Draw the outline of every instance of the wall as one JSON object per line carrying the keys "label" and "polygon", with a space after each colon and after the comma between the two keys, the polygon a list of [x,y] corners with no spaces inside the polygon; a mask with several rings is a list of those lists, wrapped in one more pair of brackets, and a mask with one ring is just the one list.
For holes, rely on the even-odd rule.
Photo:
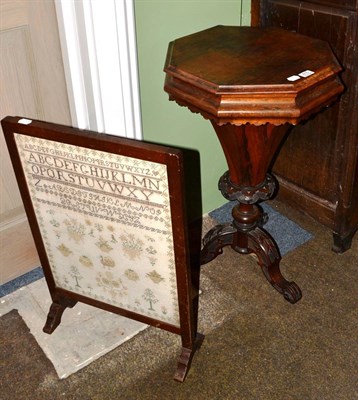
{"label": "wall", "polygon": [[209,212],[226,202],[217,188],[218,178],[228,169],[218,140],[210,123],[201,116],[190,112],[187,108],[180,107],[176,103],[168,101],[168,96],[163,89],[165,75],[163,69],[167,50],[169,42],[179,37],[217,25],[250,25],[250,0],[135,0],[135,7],[137,38],[142,118],[144,140],[176,146],[194,149],[200,153],[203,213]]}

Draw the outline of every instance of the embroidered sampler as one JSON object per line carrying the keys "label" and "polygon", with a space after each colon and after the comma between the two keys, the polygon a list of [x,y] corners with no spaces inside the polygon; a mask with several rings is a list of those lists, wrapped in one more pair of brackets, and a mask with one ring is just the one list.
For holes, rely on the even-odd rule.
{"label": "embroidered sampler", "polygon": [[179,318],[178,299],[167,170],[166,165],[52,141],[16,133],[15,137],[35,212],[56,286],[97,300],[178,326],[180,325]]}

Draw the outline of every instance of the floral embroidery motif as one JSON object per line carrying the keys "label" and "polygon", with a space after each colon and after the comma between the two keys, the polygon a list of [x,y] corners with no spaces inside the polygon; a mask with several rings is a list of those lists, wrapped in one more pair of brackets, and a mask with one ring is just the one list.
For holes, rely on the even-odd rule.
{"label": "floral embroidery motif", "polygon": [[148,257],[149,263],[150,261],[151,266],[154,266],[156,264],[157,258],[153,257],[149,256],[151,257]]}
{"label": "floral embroidery motif", "polygon": [[163,281],[164,281],[164,279],[157,271],[153,270],[145,275],[153,282],[157,284]]}
{"label": "floral embroidery motif", "polygon": [[154,255],[158,252],[157,251],[153,246],[149,246],[149,247],[145,249],[148,254]]}
{"label": "floral embroidery motif", "polygon": [[78,243],[82,241],[83,241],[85,234],[85,227],[82,223],[78,223],[76,219],[71,219],[69,220],[65,220],[64,222],[66,226],[67,224],[67,230],[69,237]]}
{"label": "floral embroidery motif", "polygon": [[122,245],[124,253],[132,260],[139,258],[141,254],[144,242],[138,238],[137,238],[132,234],[128,234],[126,235],[121,235],[120,238],[122,242]]}
{"label": "floral embroidery motif", "polygon": [[82,255],[79,259],[79,261],[83,266],[88,267],[93,267],[93,263],[89,257]]}
{"label": "floral embroidery motif", "polygon": [[60,225],[58,221],[54,219],[52,219],[51,221],[50,219],[50,224],[54,226],[55,227],[59,227]]}
{"label": "floral embroidery motif", "polygon": [[107,256],[103,257],[104,256],[100,256],[100,259],[103,266],[106,267],[114,268],[115,266],[115,262],[111,257]]}
{"label": "floral embroidery motif", "polygon": [[111,297],[115,298],[118,296],[123,296],[127,294],[127,289],[123,284],[121,279],[119,278],[114,278],[113,274],[111,272],[107,271],[102,274],[103,273],[99,273],[96,279],[99,286],[103,287],[103,289],[111,295]]}
{"label": "floral embroidery motif", "polygon": [[[179,326],[178,301],[167,175],[165,165],[102,152],[65,144],[59,144],[48,140],[15,134],[25,174],[33,200],[33,204],[56,285],[61,288],[129,310]],[[51,176],[42,175],[36,178],[36,159],[41,167],[45,153],[52,165],[45,165]],[[62,171],[61,179],[56,179],[57,173],[53,168],[55,153],[57,167],[66,160],[66,167]],[[82,162],[84,174],[80,176],[72,173],[74,159],[77,167]],[[111,173],[117,178],[111,181],[107,175]],[[38,154],[35,147],[41,148]],[[123,178],[124,185],[118,181]]]}
{"label": "floral embroidery motif", "polygon": [[101,237],[100,237],[98,242],[95,243],[98,248],[102,251],[107,253],[114,249],[110,246],[109,242],[105,240]]}
{"label": "floral embroidery motif", "polygon": [[134,281],[134,282],[139,280],[140,279],[138,273],[136,272],[132,269],[128,269],[125,271],[125,275],[129,280]]}
{"label": "floral embroidery motif", "polygon": [[69,248],[62,243],[58,247],[57,245],[57,249],[61,252],[63,256],[68,257],[72,252]]}

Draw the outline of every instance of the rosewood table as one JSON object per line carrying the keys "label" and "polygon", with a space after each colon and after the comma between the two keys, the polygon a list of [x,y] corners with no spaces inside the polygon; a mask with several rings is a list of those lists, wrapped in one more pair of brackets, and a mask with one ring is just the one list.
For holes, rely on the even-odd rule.
{"label": "rosewood table", "polygon": [[223,247],[228,245],[241,254],[255,253],[266,278],[289,302],[296,303],[301,297],[301,291],[295,283],[287,281],[280,272],[279,264],[281,259],[279,251],[273,239],[263,228],[266,218],[257,204],[270,198],[276,189],[276,181],[269,171],[272,161],[291,125],[297,124],[331,104],[344,89],[337,74],[342,70],[327,43],[285,30],[248,27],[218,26],[180,38],[170,43],[165,64],[166,79],[164,89],[169,94],[169,98],[210,120],[219,139],[228,164],[228,171],[219,179],[219,189],[226,199],[238,202],[232,209],[233,223],[217,225],[204,236],[200,263],[205,264],[221,254]]}

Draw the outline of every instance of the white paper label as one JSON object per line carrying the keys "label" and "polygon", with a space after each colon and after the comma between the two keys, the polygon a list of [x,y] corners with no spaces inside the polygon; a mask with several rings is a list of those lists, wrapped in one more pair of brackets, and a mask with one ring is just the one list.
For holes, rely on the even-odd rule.
{"label": "white paper label", "polygon": [[21,119],[17,122],[25,125],[30,125],[28,124],[32,123],[32,120],[23,118]]}
{"label": "white paper label", "polygon": [[298,74],[299,76],[303,77],[307,77],[314,74],[314,72],[310,70],[306,70]]}
{"label": "white paper label", "polygon": [[300,79],[300,76],[296,75],[293,75],[289,77],[286,79],[289,81],[295,81]]}

